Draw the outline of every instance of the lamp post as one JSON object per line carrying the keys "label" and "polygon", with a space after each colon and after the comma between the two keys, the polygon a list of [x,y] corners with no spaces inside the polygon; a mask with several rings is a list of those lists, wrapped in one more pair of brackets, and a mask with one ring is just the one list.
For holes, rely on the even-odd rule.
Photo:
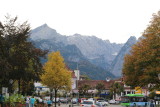
{"label": "lamp post", "polygon": [[78,79],[76,80],[77,86],[76,85],[77,91],[77,99],[79,99],[79,94],[78,83]]}

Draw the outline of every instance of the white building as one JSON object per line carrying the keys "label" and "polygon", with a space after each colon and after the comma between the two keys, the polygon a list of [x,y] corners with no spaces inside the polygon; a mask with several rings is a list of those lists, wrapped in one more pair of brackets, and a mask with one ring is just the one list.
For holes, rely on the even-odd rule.
{"label": "white building", "polygon": [[[72,81],[71,79],[72,83],[72,90],[75,89],[76,89],[77,85],[77,78],[78,80],[80,75],[79,74],[79,70],[75,70],[73,71],[71,70],[69,71],[73,73],[71,73]],[[50,91],[48,87],[42,85],[41,83],[38,82],[34,83],[34,84],[36,91],[36,93],[41,93],[49,91],[48,92]]]}

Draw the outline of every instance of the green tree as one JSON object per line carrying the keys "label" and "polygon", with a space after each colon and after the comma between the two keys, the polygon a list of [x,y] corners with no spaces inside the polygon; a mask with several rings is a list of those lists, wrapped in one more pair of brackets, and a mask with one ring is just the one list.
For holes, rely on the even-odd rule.
{"label": "green tree", "polygon": [[151,90],[158,89],[160,86],[160,80],[158,79],[158,75],[160,72],[160,12],[159,10],[158,14],[154,14],[149,26],[146,29],[143,34],[143,35],[139,41],[133,46],[131,52],[130,50],[130,54],[126,55],[125,58],[123,68],[123,74],[125,79],[124,80],[126,84],[134,87],[137,86],[141,86],[141,87],[145,86],[149,86],[150,91]]}
{"label": "green tree", "polygon": [[8,79],[7,79],[9,76],[9,72],[11,69],[11,67],[9,63],[8,62],[8,58],[9,54],[6,47],[7,45],[7,40],[6,42],[3,32],[4,34],[3,29],[4,29],[2,24],[0,21],[0,94],[2,90],[1,91],[2,87],[7,87],[8,85]]}
{"label": "green tree", "polygon": [[104,89],[105,91],[105,85],[103,83],[99,83],[96,85],[96,89],[98,90],[98,94],[99,96]]}
{"label": "green tree", "polygon": [[0,59],[1,68],[0,73],[2,78],[1,79],[2,84],[1,87],[5,85],[9,85],[7,87],[11,86],[10,85],[8,81],[13,80],[13,84],[16,81],[18,81],[19,86],[19,93],[21,92],[20,88],[22,84],[21,84],[23,81],[27,83],[27,82],[32,81],[36,81],[40,80],[40,76],[43,72],[42,68],[42,64],[40,62],[40,58],[44,57],[46,53],[46,51],[43,51],[34,47],[34,45],[29,41],[30,31],[30,25],[25,22],[21,24],[17,23],[17,17],[13,18],[12,18],[8,15],[7,17],[6,15],[6,20],[4,23],[0,22],[0,50],[1,48],[0,56],[1,61]]}
{"label": "green tree", "polygon": [[116,98],[116,94],[119,95],[121,95],[121,92],[124,92],[124,88],[123,84],[116,82],[112,84],[110,88],[110,91],[114,98],[115,99]]}
{"label": "green tree", "polygon": [[83,79],[84,80],[91,80],[88,75],[81,75],[81,76]]}
{"label": "green tree", "polygon": [[79,93],[83,95],[87,95],[88,94],[88,90],[91,89],[91,86],[87,84],[83,84],[82,86],[78,87]]}
{"label": "green tree", "polygon": [[[59,51],[55,52],[53,52],[48,55],[48,60],[45,64],[44,67],[45,73],[41,76],[42,84],[43,84],[49,87],[51,91],[53,89],[55,92],[55,99],[57,98],[57,94],[58,90],[70,90],[71,88],[71,72],[69,72],[64,62],[64,60]],[[56,103],[55,102],[55,107],[56,107]]]}

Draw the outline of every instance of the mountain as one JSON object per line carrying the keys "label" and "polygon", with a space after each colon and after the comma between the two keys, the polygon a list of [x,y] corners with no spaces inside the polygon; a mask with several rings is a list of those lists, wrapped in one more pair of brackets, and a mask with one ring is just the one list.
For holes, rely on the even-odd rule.
{"label": "mountain", "polygon": [[[105,51],[103,51],[103,49],[101,45],[105,45],[108,44],[108,46],[111,46],[107,49],[114,47],[115,49],[115,51],[113,51],[114,49],[107,50],[109,51],[107,52],[112,54],[118,51],[120,49],[116,48],[116,44],[110,44],[110,42],[108,41],[104,41],[94,36],[88,37],[90,36],[85,37],[85,36],[78,35],[76,34],[72,36],[65,36],[58,33],[53,29],[47,26],[49,25],[45,24],[41,26],[31,31],[31,42],[32,40],[36,47],[46,50],[46,49],[50,51],[60,51],[65,60],[65,61],[69,67],[69,68],[73,69],[77,69],[77,63],[82,75],[83,74],[87,75],[92,79],[103,80],[107,77],[109,77],[114,78],[115,76],[106,69],[102,68],[104,67],[99,66],[101,61],[102,62],[105,61],[103,57],[101,56],[107,57],[105,54],[107,46],[103,46]],[[113,55],[109,55],[114,57],[116,57]],[[106,62],[108,65],[110,62]],[[45,61],[46,60],[43,60],[43,64]],[[97,44],[95,45],[94,44],[95,42]],[[110,58],[110,59],[114,59],[115,58]],[[94,48],[98,48],[96,49],[92,49]],[[109,61],[109,59],[108,58],[107,61]],[[92,45],[93,45],[95,46],[93,47]],[[122,45],[118,46],[121,47],[121,46]],[[88,55],[87,53],[88,51]]]}
{"label": "mountain", "polygon": [[103,68],[104,69],[109,69],[112,62],[116,56],[118,52],[119,52],[123,45],[123,44],[110,43],[110,41],[108,40],[103,40],[98,38],[94,36],[84,36],[79,34],[75,34],[71,36],[65,36],[58,33],[53,29],[51,28],[46,24],[43,25],[33,30],[32,33],[31,39],[35,41],[40,40],[48,40],[53,41],[53,39],[55,43],[61,43],[65,45],[76,45],[80,50],[83,55],[92,63]]}
{"label": "mountain", "polygon": [[132,46],[137,42],[136,37],[133,36],[132,35],[121,49],[120,51],[114,60],[111,65],[111,69],[110,72],[116,76],[119,77],[122,75],[122,70],[124,59],[124,57],[127,53],[128,55],[130,51]]}
{"label": "mountain", "polygon": [[75,44],[81,51],[84,56],[89,59],[89,61],[98,66],[102,67],[103,69],[107,69],[109,68],[111,63],[115,57],[116,56],[115,54],[119,52],[119,51],[123,45],[124,44],[109,43],[111,42],[107,40],[103,40],[98,38],[94,36],[85,36],[78,34],[74,34],[76,35],[70,36],[67,38],[68,42],[68,44]]}
{"label": "mountain", "polygon": [[67,43],[67,36],[64,36],[58,33],[57,32],[57,31],[51,28],[46,24],[45,24],[41,26],[36,28],[35,29],[31,31],[31,38],[30,36],[31,40],[35,41],[40,40],[52,40],[50,41],[54,40],[55,43],[61,43],[59,42],[63,43]]}

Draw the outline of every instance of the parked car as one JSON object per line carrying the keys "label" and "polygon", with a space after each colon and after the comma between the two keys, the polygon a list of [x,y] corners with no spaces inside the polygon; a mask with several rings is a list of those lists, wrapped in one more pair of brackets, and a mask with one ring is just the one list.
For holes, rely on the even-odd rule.
{"label": "parked car", "polygon": [[84,100],[82,104],[79,106],[86,107],[96,107],[96,105],[94,101],[92,100]]}
{"label": "parked car", "polygon": [[120,102],[118,101],[117,101],[113,99],[111,100],[109,100],[109,104],[118,104]]}
{"label": "parked car", "polygon": [[94,98],[88,98],[88,100],[94,100]]}
{"label": "parked car", "polygon": [[62,103],[68,103],[68,99],[66,98],[61,98],[58,100]]}
{"label": "parked car", "polygon": [[72,98],[71,102],[73,103],[71,104],[77,104],[78,102],[77,98]]}
{"label": "parked car", "polygon": [[86,100],[86,98],[80,98],[80,103],[83,103],[84,100]]}
{"label": "parked car", "polygon": [[103,100],[97,100],[98,101],[95,103],[100,103],[104,106],[110,105],[109,104],[107,101]]}
{"label": "parked car", "polygon": [[101,102],[96,102],[96,107],[104,107]]}
{"label": "parked car", "polygon": [[[56,98],[56,103],[60,102],[59,101],[59,98]],[[53,103],[55,103],[55,98],[53,98]]]}

